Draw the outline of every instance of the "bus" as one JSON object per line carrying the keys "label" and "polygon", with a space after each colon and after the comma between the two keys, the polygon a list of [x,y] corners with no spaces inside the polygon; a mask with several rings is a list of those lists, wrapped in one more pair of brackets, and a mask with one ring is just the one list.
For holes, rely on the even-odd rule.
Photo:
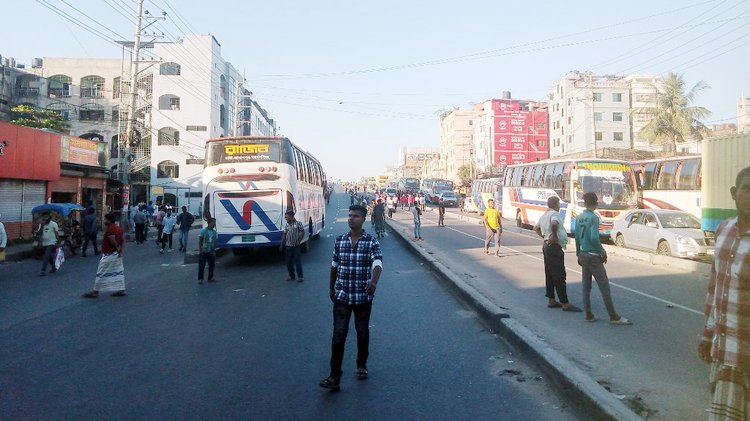
{"label": "bus", "polygon": [[427,202],[432,203],[436,203],[438,199],[438,195],[443,191],[453,191],[454,186],[452,181],[443,179],[433,178],[428,178],[421,181],[421,191],[425,196]]}
{"label": "bus", "polygon": [[574,233],[575,217],[584,210],[583,194],[587,192],[595,192],[599,199],[597,212],[601,220],[598,233],[603,236],[608,236],[615,220],[629,210],[637,208],[637,192],[636,183],[632,168],[628,162],[603,159],[581,159],[577,160],[554,160],[507,166],[503,182],[502,214],[508,217],[515,217],[517,226],[534,226],[547,208],[547,197],[557,196],[561,199],[560,212],[565,229],[569,233]]}
{"label": "bus", "polygon": [[701,189],[702,179],[701,171],[702,161],[700,155],[691,155],[666,158],[636,161],[630,162],[636,178],[639,196],[639,207],[650,209],[668,209],[685,211],[701,219],[702,197]]}
{"label": "bus", "polygon": [[491,178],[473,180],[471,188],[471,196],[473,201],[477,208],[477,211],[481,216],[487,208],[487,203],[489,199],[494,199],[496,209],[501,209],[502,203],[502,178],[498,177]]}
{"label": "bus", "polygon": [[203,175],[203,202],[204,218],[215,217],[218,234],[217,248],[231,248],[236,255],[245,249],[279,246],[286,223],[284,215],[287,210],[294,210],[296,219],[306,226],[303,244],[311,238],[318,238],[325,224],[325,202],[326,176],[319,161],[284,137],[241,136],[210,139],[207,143]]}
{"label": "bus", "polygon": [[398,190],[403,192],[416,193],[420,190],[420,180],[417,178],[406,177],[399,179],[398,184]]}
{"label": "bus", "polygon": [[703,174],[702,187],[703,197],[701,221],[702,230],[714,233],[721,221],[736,216],[737,212],[736,204],[730,193],[730,188],[735,185],[737,175],[743,168],[747,167],[750,155],[750,133],[743,133],[702,140]]}

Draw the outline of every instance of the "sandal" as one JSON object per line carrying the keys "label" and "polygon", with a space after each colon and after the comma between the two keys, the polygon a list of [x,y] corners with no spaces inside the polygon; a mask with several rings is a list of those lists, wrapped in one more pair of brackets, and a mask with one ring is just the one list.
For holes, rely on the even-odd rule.
{"label": "sandal", "polygon": [[357,367],[356,375],[358,380],[364,380],[368,378],[368,371],[366,367],[359,367],[358,369]]}
{"label": "sandal", "polygon": [[617,320],[610,320],[609,324],[620,325],[630,325],[634,324],[628,319],[624,317],[621,317]]}
{"label": "sandal", "polygon": [[125,296],[126,294],[127,293],[123,290],[119,291],[117,291],[112,293],[111,296],[118,297]]}
{"label": "sandal", "polygon": [[319,384],[321,387],[335,391],[340,389],[339,381],[332,376],[329,376],[321,381]]}

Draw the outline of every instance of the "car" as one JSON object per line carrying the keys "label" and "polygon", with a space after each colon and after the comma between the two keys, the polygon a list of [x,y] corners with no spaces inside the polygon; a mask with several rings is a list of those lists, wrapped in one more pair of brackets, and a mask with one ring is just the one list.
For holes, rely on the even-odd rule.
{"label": "car", "polygon": [[467,196],[464,201],[463,211],[466,212],[473,213],[477,213],[479,210],[474,201],[472,196]]}
{"label": "car", "polygon": [[449,207],[458,207],[458,197],[454,192],[450,191],[443,191],[437,196],[439,201],[444,201],[444,206]]}
{"label": "car", "polygon": [[389,187],[385,189],[385,194],[388,196],[393,196],[397,194],[397,190],[396,189],[392,187]]}
{"label": "car", "polygon": [[660,209],[637,209],[626,213],[623,218],[615,221],[611,233],[611,237],[616,246],[651,251],[657,254],[685,258],[698,258],[710,256],[714,254],[715,238],[701,230],[701,223],[695,216],[683,211]]}

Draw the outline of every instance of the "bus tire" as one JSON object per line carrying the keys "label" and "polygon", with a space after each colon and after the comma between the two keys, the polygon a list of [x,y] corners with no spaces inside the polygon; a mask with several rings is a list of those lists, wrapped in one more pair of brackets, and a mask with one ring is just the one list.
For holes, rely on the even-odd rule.
{"label": "bus tire", "polygon": [[523,224],[521,214],[521,210],[519,209],[517,209],[516,216],[516,223],[517,227],[522,228],[523,226]]}
{"label": "bus tire", "polygon": [[667,241],[663,240],[660,240],[657,246],[656,253],[660,255],[662,255],[671,256],[671,250]]}
{"label": "bus tire", "polygon": [[614,241],[615,245],[618,247],[624,248],[625,246],[624,238],[622,234],[623,233],[617,233],[617,234]]}

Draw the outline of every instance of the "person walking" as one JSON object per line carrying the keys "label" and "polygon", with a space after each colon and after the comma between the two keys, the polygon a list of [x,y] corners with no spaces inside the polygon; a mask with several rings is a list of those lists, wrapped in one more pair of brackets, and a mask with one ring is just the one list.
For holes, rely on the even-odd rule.
{"label": "person walking", "polygon": [[[5,249],[7,245],[7,241],[8,239],[4,225],[0,220],[0,263],[6,260],[6,256]],[[0,213],[0,217],[2,216]]]}
{"label": "person walking", "polygon": [[418,206],[414,206],[410,209],[413,215],[414,227],[414,233],[415,241],[424,240],[421,236],[421,215],[422,213]]}
{"label": "person walking", "polygon": [[147,225],[153,226],[153,221],[155,210],[155,208],[153,204],[153,201],[149,201],[147,207],[146,205],[147,219]]}
{"label": "person walking", "polygon": [[400,196],[401,210],[403,210],[406,205],[407,201],[407,197],[405,193],[402,193]]}
{"label": "person walking", "polygon": [[179,252],[185,252],[187,251],[189,232],[191,227],[195,220],[194,216],[188,211],[186,206],[182,206],[182,212],[177,219],[177,223],[180,227],[180,245]]}
{"label": "person walking", "polygon": [[166,208],[163,206],[159,206],[155,218],[155,222],[157,230],[157,234],[156,241],[157,245],[161,244],[162,240],[162,235],[164,227],[163,222],[164,217],[166,214]]}
{"label": "person walking", "polygon": [[290,209],[285,212],[285,219],[287,223],[281,239],[282,243],[279,247],[279,250],[284,252],[285,256],[286,264],[289,276],[286,281],[293,281],[297,279],[299,283],[304,281],[303,271],[301,261],[301,245],[304,238],[304,227],[302,223],[296,220],[294,211]]}
{"label": "person walking", "polygon": [[102,242],[102,257],[98,265],[95,280],[95,284],[93,290],[83,294],[84,298],[97,298],[101,292],[112,291],[112,296],[120,297],[126,295],[123,258],[124,250],[123,231],[115,222],[115,215],[111,213],[105,214],[105,224],[106,228]]}
{"label": "person walking", "polygon": [[364,231],[362,227],[366,217],[366,209],[360,206],[350,206],[348,217],[349,233],[336,237],[330,273],[329,296],[333,304],[333,323],[332,348],[330,364],[330,375],[319,383],[321,387],[337,391],[340,387],[343,360],[350,319],[353,312],[357,336],[357,379],[363,380],[368,378],[367,362],[369,355],[369,323],[374,295],[382,272],[382,262],[383,258],[380,245],[377,239]]}
{"label": "person walking", "polygon": [[215,282],[214,272],[216,253],[216,245],[218,237],[217,231],[215,227],[216,222],[215,218],[209,218],[207,221],[207,227],[202,229],[199,234],[199,260],[198,283],[202,286],[204,279],[204,271],[207,262],[208,264],[208,282]]}
{"label": "person walking", "polygon": [[139,206],[135,211],[133,218],[135,225],[135,235],[137,244],[141,244],[145,242],[145,229],[146,225],[147,217],[145,206]]}
{"label": "person walking", "polygon": [[610,319],[610,324],[629,325],[633,323],[626,318],[620,316],[615,310],[610,291],[608,276],[604,265],[607,261],[607,254],[600,241],[599,234],[600,218],[595,212],[598,204],[598,196],[593,192],[588,192],[583,195],[585,210],[576,217],[575,235],[578,263],[582,268],[583,303],[585,314],[585,321],[590,322],[597,321],[591,309],[590,295],[592,288],[592,275],[597,283]]}
{"label": "person walking", "polygon": [[502,233],[502,225],[499,210],[495,208],[495,203],[493,199],[489,199],[487,203],[487,208],[484,213],[483,223],[485,227],[485,234],[484,251],[485,255],[489,255],[489,247],[492,240],[495,242],[494,249],[495,256],[500,257],[500,240]]}
{"label": "person walking", "polygon": [[413,205],[414,205],[414,201],[415,197],[414,197],[413,193],[410,192],[407,198],[408,208],[410,211]]}
{"label": "person walking", "polygon": [[50,264],[52,272],[56,272],[55,261],[56,247],[60,244],[61,240],[58,224],[51,220],[50,212],[44,212],[42,216],[42,221],[37,231],[37,235],[40,240],[43,251],[43,261],[41,270],[39,276],[45,276],[47,265]]}
{"label": "person walking", "polygon": [[445,205],[444,199],[440,198],[438,202],[438,215],[439,217],[438,222],[438,226],[443,227],[445,227],[444,220],[446,210]]}
{"label": "person walking", "polygon": [[84,239],[82,247],[82,253],[81,257],[87,257],[87,251],[89,242],[91,242],[94,250],[94,256],[99,255],[97,244],[98,225],[94,207],[88,207],[86,210],[86,215],[83,222]]}
{"label": "person walking", "polygon": [[[560,308],[564,311],[580,312],[580,309],[570,304],[567,296],[566,275],[566,270],[564,262],[564,250],[567,246],[568,238],[559,213],[560,209],[560,199],[556,196],[552,196],[547,199],[548,210],[540,217],[539,221],[534,227],[534,231],[544,239],[542,248],[544,261],[546,294],[548,301],[547,308]],[[556,291],[559,302],[554,300]]]}
{"label": "person walking", "polygon": [[376,231],[376,235],[379,239],[385,236],[385,206],[382,199],[378,199],[376,204],[373,209],[374,230]]}
{"label": "person walking", "polygon": [[737,216],[721,222],[715,233],[715,251],[706,298],[704,312],[705,321],[701,341],[698,348],[698,354],[703,361],[710,363],[709,388],[712,397],[709,411],[709,420],[746,420],[750,419],[750,343],[748,328],[750,324],[750,297],[747,293],[747,287],[750,283],[750,166],[740,171],[736,177],[735,185],[729,189],[737,211]]}
{"label": "person walking", "polygon": [[166,212],[162,220],[163,227],[161,239],[161,246],[160,253],[164,253],[165,247],[168,242],[169,245],[168,252],[172,252],[173,231],[177,222],[176,217],[172,213],[172,208],[167,206]]}

